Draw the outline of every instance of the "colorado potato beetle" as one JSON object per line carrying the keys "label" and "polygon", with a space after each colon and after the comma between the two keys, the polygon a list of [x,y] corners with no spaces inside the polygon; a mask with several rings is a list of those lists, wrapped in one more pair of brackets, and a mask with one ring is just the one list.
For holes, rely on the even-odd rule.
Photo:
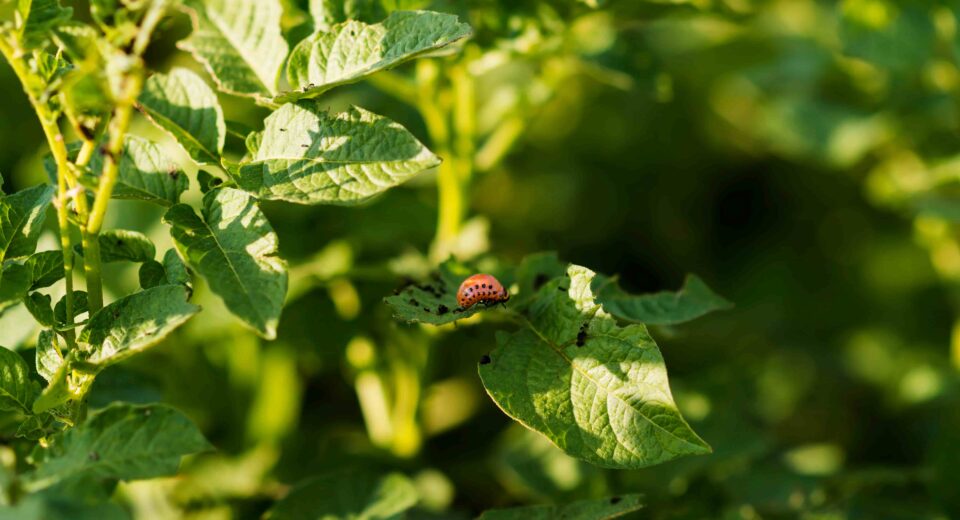
{"label": "colorado potato beetle", "polygon": [[490,274],[475,274],[464,280],[460,286],[457,293],[457,299],[459,306],[463,309],[468,308],[478,303],[499,303],[509,301],[509,294],[498,280]]}

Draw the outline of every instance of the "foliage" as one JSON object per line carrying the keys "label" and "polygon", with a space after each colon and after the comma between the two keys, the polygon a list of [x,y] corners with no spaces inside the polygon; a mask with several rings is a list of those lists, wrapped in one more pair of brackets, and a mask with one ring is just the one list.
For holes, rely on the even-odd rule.
{"label": "foliage", "polygon": [[[0,2],[0,48],[12,74],[0,75],[6,125],[0,129],[0,345],[0,491],[0,518],[172,517],[311,518],[612,517],[631,514],[655,518],[945,518],[960,508],[949,487],[957,458],[955,282],[958,278],[955,196],[957,6],[880,0],[823,2],[296,0],[10,1]],[[479,271],[496,276],[511,293],[506,303],[458,308],[455,292],[464,278]]]}

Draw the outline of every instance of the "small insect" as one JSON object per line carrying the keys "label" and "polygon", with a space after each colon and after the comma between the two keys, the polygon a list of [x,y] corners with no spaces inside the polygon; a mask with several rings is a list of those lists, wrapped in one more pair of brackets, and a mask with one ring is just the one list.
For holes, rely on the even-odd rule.
{"label": "small insect", "polygon": [[584,322],[581,326],[576,337],[576,345],[581,348],[585,343],[587,336],[587,330],[589,326],[589,322]]}
{"label": "small insect", "polygon": [[464,280],[460,286],[457,293],[457,300],[460,307],[464,309],[468,308],[478,303],[501,303],[509,300],[509,294],[498,280],[490,274],[475,274]]}

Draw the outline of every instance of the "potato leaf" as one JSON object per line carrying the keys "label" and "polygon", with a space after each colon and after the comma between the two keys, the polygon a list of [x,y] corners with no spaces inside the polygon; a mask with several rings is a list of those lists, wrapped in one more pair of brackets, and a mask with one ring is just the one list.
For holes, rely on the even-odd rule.
{"label": "potato leaf", "polygon": [[306,204],[357,204],[405,181],[419,172],[438,165],[441,161],[402,126],[386,118],[356,107],[343,113],[330,115],[317,102],[305,101],[300,103],[284,105],[266,119],[262,139],[251,161],[241,164],[237,180],[240,187],[262,198]]}
{"label": "potato leaf", "polygon": [[283,102],[293,101],[300,98],[317,96],[336,86],[354,82],[378,71],[394,67],[428,52],[448,45],[471,34],[471,28],[466,24],[460,23],[455,15],[425,11],[396,11],[380,23],[369,24],[354,20],[349,20],[318,32],[300,42],[291,52],[287,69],[287,74],[290,85],[301,90],[282,94],[277,100]]}
{"label": "potato leaf", "polygon": [[178,249],[192,267],[206,278],[212,291],[222,298],[228,309],[241,320],[266,338],[274,338],[287,287],[287,276],[284,262],[277,257],[278,238],[253,197],[241,190],[222,188],[208,192],[204,197],[201,215],[197,215],[191,207],[183,204],[172,207],[163,218],[171,227],[171,234]]}
{"label": "potato leaf", "polygon": [[171,135],[198,164],[218,164],[223,149],[226,132],[226,127],[222,110],[215,94],[205,81],[192,71],[182,68],[175,68],[168,74],[155,74],[148,78],[139,99],[140,106],[151,121]]}

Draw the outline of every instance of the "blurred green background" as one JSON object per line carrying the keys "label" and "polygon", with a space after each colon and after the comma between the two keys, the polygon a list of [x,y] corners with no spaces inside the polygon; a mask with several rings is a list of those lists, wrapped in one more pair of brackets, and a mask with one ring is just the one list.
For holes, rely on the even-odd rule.
{"label": "blurred green background", "polygon": [[[475,36],[459,56],[431,59],[443,87],[459,66],[475,78],[478,140],[466,223],[455,252],[484,261],[516,262],[531,252],[556,249],[562,259],[614,275],[632,292],[677,289],[687,271],[696,273],[737,307],[679,328],[655,328],[681,411],[716,452],[639,471],[608,471],[577,462],[507,418],[487,397],[476,374],[476,361],[493,347],[495,321],[441,329],[396,324],[381,299],[401,283],[400,272],[417,273],[435,235],[438,206],[434,173],[429,173],[358,208],[264,205],[291,268],[291,299],[283,314],[278,341],[265,342],[236,325],[202,285],[195,297],[207,310],[158,348],[104,373],[93,388],[92,403],[168,401],[189,413],[220,451],[186,461],[181,477],[122,485],[118,492],[142,518],[256,518],[292,484],[312,475],[343,467],[399,470],[413,477],[424,498],[413,517],[466,518],[488,508],[644,491],[649,503],[641,518],[947,518],[960,516],[960,497],[953,484],[960,475],[960,327],[955,328],[960,272],[960,41],[957,30],[960,2],[700,0],[606,2],[477,0],[416,3],[459,15],[475,28]],[[43,181],[43,136],[10,69],[0,68],[0,168],[8,192]],[[421,110],[392,96],[388,80],[423,78],[412,64],[373,81],[338,90],[324,100],[334,110],[354,103],[396,120],[433,147]],[[140,204],[115,202],[107,224],[146,231],[162,251],[171,244],[156,210]],[[195,65],[173,45],[190,31],[182,14],[163,26],[147,57],[152,69]],[[0,344],[29,344],[36,336],[20,308],[0,318]],[[228,119],[252,124],[266,114],[222,96]],[[107,273],[114,296],[136,288],[135,267]],[[289,1],[289,35],[296,33],[297,5]],[[133,131],[162,139],[142,118]],[[40,248],[56,247],[52,228]],[[188,163],[186,156],[168,141],[170,153]],[[242,154],[242,141],[227,142]]]}

